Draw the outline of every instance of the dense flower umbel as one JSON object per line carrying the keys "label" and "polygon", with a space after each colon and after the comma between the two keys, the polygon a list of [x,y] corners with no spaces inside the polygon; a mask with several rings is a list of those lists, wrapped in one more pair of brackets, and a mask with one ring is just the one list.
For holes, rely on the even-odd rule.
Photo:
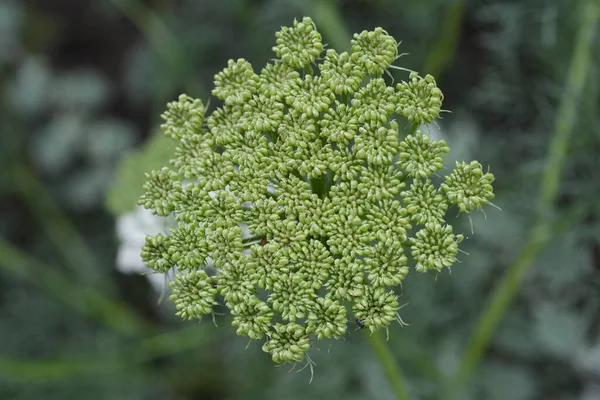
{"label": "dense flower umbel", "polygon": [[454,206],[464,213],[480,208],[493,198],[491,173],[484,173],[479,162],[459,163],[440,185],[440,172],[448,147],[417,128],[438,118],[443,97],[433,78],[411,73],[408,81],[389,87],[386,73],[398,57],[397,42],[381,28],[354,35],[350,54],[326,50],[310,17],[278,31],[275,52],[277,59],[257,73],[246,60],[229,61],[228,66],[215,76],[213,95],[224,102],[207,116],[202,101],[183,95],[164,112],[163,132],[178,143],[171,167],[150,172],[140,204],[162,216],[173,215],[179,226],[169,232],[148,237],[141,253],[145,263],[159,273],[174,271],[172,298],[182,319],[199,318],[212,312],[212,307],[220,301],[230,310],[238,335],[265,340],[263,348],[278,363],[303,361],[314,340],[343,337],[351,320],[373,332],[400,318],[398,297],[394,290],[409,273],[409,255],[418,272],[439,271],[454,264],[462,235],[456,234],[445,220],[446,211]]}

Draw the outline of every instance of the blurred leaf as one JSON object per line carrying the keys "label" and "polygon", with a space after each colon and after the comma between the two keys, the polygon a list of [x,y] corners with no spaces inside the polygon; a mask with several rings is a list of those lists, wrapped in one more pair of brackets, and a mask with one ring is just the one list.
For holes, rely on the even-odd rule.
{"label": "blurred leaf", "polygon": [[585,325],[582,317],[567,309],[560,309],[555,305],[548,304],[535,311],[535,333],[538,339],[538,343],[542,350],[550,354],[568,359],[575,357],[577,350],[584,346]]}
{"label": "blurred leaf", "polygon": [[115,179],[106,200],[107,208],[116,216],[118,216],[131,211],[135,209],[138,199],[143,192],[143,185],[145,181],[145,175],[148,171],[159,168],[167,164],[173,156],[174,145],[171,141],[159,132],[156,132],[148,141],[142,149],[131,153],[124,156],[117,171]]}
{"label": "blurred leaf", "polygon": [[531,371],[521,366],[502,363],[487,363],[482,366],[478,379],[479,385],[483,391],[478,398],[489,400],[527,400],[535,398],[536,389],[535,378]]}
{"label": "blurred leaf", "polygon": [[133,146],[135,138],[135,131],[131,124],[121,120],[113,118],[99,120],[89,126],[85,141],[85,151],[87,155],[92,163],[113,165],[119,156]]}
{"label": "blurred leaf", "polygon": [[590,372],[596,376],[600,376],[600,342],[593,347],[582,349],[577,356],[577,363],[583,371]]}
{"label": "blurred leaf", "polygon": [[67,278],[55,268],[40,263],[11,244],[0,239],[0,268],[8,273],[42,288],[67,305],[84,315],[97,319],[116,331],[126,335],[138,335],[148,329],[145,321],[131,310],[129,306],[108,297],[103,292]]}
{"label": "blurred leaf", "polygon": [[157,83],[164,78],[157,64],[158,57],[152,49],[147,43],[137,43],[127,54],[125,62],[124,83],[127,99],[137,106],[145,104],[153,98]]}
{"label": "blurred leaf", "polygon": [[540,258],[536,263],[540,266],[536,269],[535,284],[543,284],[553,293],[559,294],[563,293],[564,289],[570,286],[577,287],[582,277],[591,272],[592,272],[591,261],[589,254],[586,250],[586,244],[580,240],[579,231],[572,231],[565,234],[555,237],[541,253]]}
{"label": "blurred leaf", "polygon": [[114,175],[111,168],[91,167],[84,167],[78,169],[64,179],[60,187],[63,193],[65,203],[75,210],[80,211],[87,211],[102,203],[105,194]]}
{"label": "blurred leaf", "polygon": [[32,141],[31,154],[33,161],[37,168],[47,176],[56,176],[65,172],[72,163],[81,146],[85,134],[86,124],[85,120],[78,114],[66,114],[58,115],[46,125],[38,135],[36,140]]}
{"label": "blurred leaf", "polygon": [[28,117],[36,116],[47,107],[50,95],[49,85],[51,84],[52,74],[45,59],[35,56],[29,56],[18,67],[15,78],[9,83],[8,90],[12,104],[16,113]]}
{"label": "blurred leaf", "polygon": [[61,109],[66,110],[74,110],[90,111],[104,106],[110,98],[112,90],[109,81],[98,72],[94,70],[83,69],[68,72],[63,74],[53,81],[51,92],[52,100],[55,105]]}
{"label": "blurred leaf", "polygon": [[537,338],[534,332],[530,329],[531,323],[531,318],[527,313],[522,310],[517,309],[514,307],[508,311],[500,325],[494,339],[494,347],[513,354],[517,354],[524,358],[531,359],[536,357],[539,353],[537,342]]}
{"label": "blurred leaf", "polygon": [[20,2],[14,1],[6,1],[6,0],[0,3],[0,63],[5,62],[12,61],[17,54],[20,46],[19,41],[19,31],[22,20],[22,10]]}

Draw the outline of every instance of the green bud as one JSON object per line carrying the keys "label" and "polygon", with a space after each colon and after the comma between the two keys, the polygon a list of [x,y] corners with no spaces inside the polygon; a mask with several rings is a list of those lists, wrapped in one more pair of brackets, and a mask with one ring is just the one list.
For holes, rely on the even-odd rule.
{"label": "green bud", "polygon": [[315,61],[323,51],[322,37],[316,28],[311,18],[305,16],[301,22],[294,20],[294,27],[283,27],[280,31],[276,33],[276,45],[272,49],[280,60],[293,68],[302,69]]}
{"label": "green bud", "polygon": [[425,272],[432,270],[440,271],[445,267],[449,267],[456,262],[456,255],[458,251],[458,245],[463,239],[463,235],[453,235],[451,225],[442,225],[438,223],[427,223],[424,228],[417,232],[415,238],[410,238],[412,255],[417,262],[416,269],[419,272]]}
{"label": "green bud", "polygon": [[420,131],[416,131],[415,135],[407,136],[399,145],[399,165],[402,169],[406,170],[411,177],[418,178],[425,178],[437,171],[443,168],[444,155],[450,151],[444,140],[436,141],[427,136]]}
{"label": "green bud", "polygon": [[451,173],[445,177],[445,181],[441,186],[451,204],[455,204],[459,207],[460,211],[466,212],[470,212],[475,209],[479,209],[484,205],[488,204],[494,197],[493,188],[491,184],[494,180],[493,174],[489,173],[483,173],[482,167],[480,163],[475,160],[468,164],[464,162],[461,163],[457,162],[456,167]]}
{"label": "green bud", "polygon": [[437,86],[434,78],[430,75],[426,75],[425,78],[421,78],[416,72],[411,72],[409,77],[410,81],[401,83],[397,85],[397,98],[396,96],[397,105],[396,112],[404,116],[412,122],[420,124],[432,122],[439,117],[442,103],[444,97],[441,91]]}
{"label": "green bud", "polygon": [[175,280],[168,285],[173,289],[169,299],[174,302],[177,310],[177,315],[184,319],[201,319],[203,315],[211,313],[213,306],[217,304],[216,299],[217,291],[213,279],[207,275],[205,271],[199,270],[177,275]]}
{"label": "green bud", "polygon": [[223,70],[214,76],[215,87],[211,93],[216,97],[225,101],[226,104],[238,104],[243,103],[250,99],[257,89],[259,79],[249,62],[241,58],[236,61],[228,60],[228,66]]}
{"label": "green bud", "polygon": [[398,55],[397,49],[398,45],[395,39],[384,30],[379,27],[372,31],[364,31],[359,34],[354,34],[354,38],[351,42],[352,53],[351,60],[360,65],[371,75],[379,76],[389,68]]}
{"label": "green bud", "polygon": [[295,323],[281,324],[278,323],[273,326],[273,330],[268,335],[269,337],[263,346],[263,351],[271,354],[274,362],[280,364],[291,362],[297,363],[303,361],[310,347],[310,340],[306,332],[305,328],[300,325]]}

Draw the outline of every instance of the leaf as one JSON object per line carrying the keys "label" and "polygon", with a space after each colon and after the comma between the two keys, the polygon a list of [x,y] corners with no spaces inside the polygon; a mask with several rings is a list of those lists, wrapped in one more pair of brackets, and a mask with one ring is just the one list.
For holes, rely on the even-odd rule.
{"label": "leaf", "polygon": [[535,321],[536,319],[535,330],[540,347],[547,352],[553,355],[563,357],[567,359],[573,358],[584,343],[585,326],[582,320],[582,317],[566,309],[559,309],[554,306],[546,305],[535,311]]}
{"label": "leaf", "polygon": [[118,216],[134,210],[137,204],[138,198],[142,195],[143,191],[142,187],[146,179],[145,174],[154,169],[158,169],[167,164],[173,156],[174,148],[174,143],[157,131],[140,150],[124,155],[115,175],[114,182],[106,199],[106,205],[108,209],[113,215]]}
{"label": "leaf", "polygon": [[483,391],[478,398],[483,398],[491,400],[499,399],[524,400],[536,398],[537,389],[535,381],[535,377],[530,370],[522,366],[508,364],[496,362],[488,362],[481,367],[478,382]]}
{"label": "leaf", "polygon": [[541,267],[536,269],[535,274],[536,283],[545,285],[550,292],[558,296],[570,287],[579,287],[582,283],[584,276],[592,271],[591,260],[588,252],[585,243],[581,241],[580,227],[576,228],[552,239],[546,247],[540,254],[539,261],[536,263]]}
{"label": "leaf", "polygon": [[87,111],[96,110],[104,106],[110,100],[112,89],[109,80],[97,71],[89,69],[73,70],[56,77],[53,81],[51,89],[51,100],[54,105],[66,110],[72,110]]}
{"label": "leaf", "polygon": [[537,338],[531,327],[532,324],[529,313],[523,306],[515,305],[507,311],[495,335],[494,343],[494,347],[509,353],[519,354],[524,359],[535,359],[539,354],[539,349],[536,345]]}

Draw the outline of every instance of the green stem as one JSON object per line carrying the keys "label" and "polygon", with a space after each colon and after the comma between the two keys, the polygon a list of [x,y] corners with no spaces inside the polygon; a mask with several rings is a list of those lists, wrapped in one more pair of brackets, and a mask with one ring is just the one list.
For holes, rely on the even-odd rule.
{"label": "green stem", "polygon": [[399,400],[407,400],[409,399],[404,379],[402,372],[394,359],[390,348],[385,340],[381,336],[381,332],[377,332],[370,334],[365,330],[367,338],[375,353],[381,366],[384,370],[388,378],[390,384],[394,392]]}
{"label": "green stem", "polygon": [[424,72],[432,75],[437,78],[439,75],[453,59],[460,36],[460,31],[464,17],[465,5],[465,0],[453,0],[447,4],[447,10],[437,39],[433,45],[431,51],[429,51],[423,68]]}
{"label": "green stem", "polygon": [[328,43],[334,48],[340,52],[346,51],[350,51],[350,43],[352,36],[344,21],[343,15],[340,11],[339,0],[324,0],[312,1],[300,0],[296,3],[304,12],[307,15],[313,16]]}
{"label": "green stem", "polygon": [[103,273],[104,268],[99,261],[95,253],[89,246],[68,217],[53,200],[51,195],[33,172],[28,168],[17,164],[14,168],[13,180],[14,185],[23,200],[39,223],[42,229],[54,246],[65,263],[70,269],[78,282],[91,285],[100,288],[108,293],[115,293],[114,285]]}
{"label": "green stem", "polygon": [[[420,124],[416,122],[412,124],[410,129],[408,133],[404,136],[401,136],[402,132],[402,129],[398,129],[397,136],[399,142],[403,140],[405,136],[406,137],[412,135],[413,135],[420,125]],[[397,154],[393,162],[396,162],[398,158],[398,156]]]}
{"label": "green stem", "polygon": [[[138,339],[133,345],[117,346],[104,352],[73,358],[73,357],[22,359],[0,356],[0,374],[16,380],[34,383],[45,383],[100,375],[108,379],[110,375],[127,376],[133,375],[140,379],[147,378],[153,371],[146,369],[149,361],[157,358],[168,357],[200,348],[207,348],[215,344],[219,337],[214,329],[202,329],[198,324],[174,331],[156,334]],[[155,379],[160,377],[151,377]]]}
{"label": "green stem", "polygon": [[350,98],[349,94],[346,93],[341,95],[341,103],[347,106],[350,104]]}
{"label": "green stem", "polygon": [[321,198],[323,198],[325,187],[325,175],[323,175],[318,178],[315,178],[310,180],[312,192],[316,194]]}
{"label": "green stem", "polygon": [[415,133],[416,129],[417,130],[420,125],[419,123],[415,122],[411,127],[410,131],[408,132],[407,136],[409,136]]}
{"label": "green stem", "polygon": [[138,0],[111,0],[112,4],[122,13],[140,30],[157,53],[168,63],[175,63],[181,60],[181,57],[184,53],[175,36],[169,29],[163,20],[151,9],[145,4]]}
{"label": "green stem", "polygon": [[43,264],[29,256],[8,242],[0,239],[0,269],[40,287],[65,304],[83,315],[90,317],[109,327],[115,331],[128,336],[139,336],[151,330],[150,324],[140,318],[129,306],[109,297],[93,285],[88,285],[73,281],[63,275],[52,266]]}
{"label": "green stem", "polygon": [[137,27],[157,53],[168,66],[179,75],[184,74],[188,79],[188,83],[185,84],[186,89],[196,94],[197,98],[203,96],[206,92],[200,80],[197,78],[194,70],[189,67],[193,64],[188,59],[187,53],[178,41],[176,35],[172,32],[167,24],[160,16],[157,12],[139,0],[111,0],[112,4]]}
{"label": "green stem", "polygon": [[531,267],[538,254],[552,236],[553,223],[551,217],[558,191],[563,167],[566,157],[579,103],[589,69],[596,25],[600,16],[600,10],[595,1],[587,1],[584,5],[572,57],[565,89],[560,103],[554,132],[541,182],[538,212],[524,246],[515,262],[507,271],[492,295],[478,323],[463,357],[455,382],[457,386],[455,395],[459,395],[459,390],[466,384],[485,353],[498,324],[519,287],[522,280]]}

